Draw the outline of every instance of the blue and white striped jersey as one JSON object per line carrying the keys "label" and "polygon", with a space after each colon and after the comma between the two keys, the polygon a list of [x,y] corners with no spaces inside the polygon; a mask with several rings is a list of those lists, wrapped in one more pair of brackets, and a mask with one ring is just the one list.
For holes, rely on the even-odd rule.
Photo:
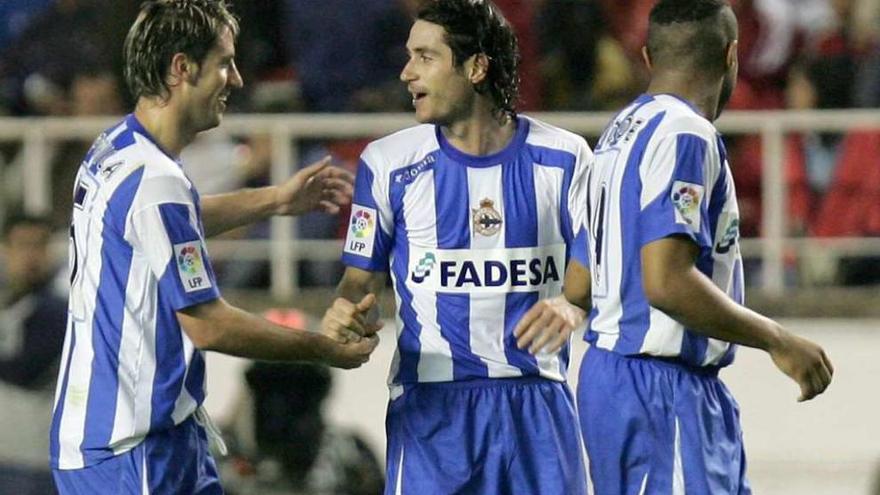
{"label": "blue and white striped jersey", "polygon": [[397,350],[389,379],[391,386],[409,383],[463,380],[479,377],[508,377],[538,375],[560,381],[565,379],[569,353],[567,345],[559,354],[540,353],[537,357],[516,348],[512,331],[523,314],[539,299],[560,295],[566,264],[585,219],[585,175],[593,155],[583,138],[533,119],[519,116],[517,130],[510,144],[497,153],[485,156],[470,156],[450,146],[437,125],[421,125],[404,130],[369,144],[362,155],[356,179],[353,207],[343,257],[345,264],[370,271],[389,271],[396,296]]}
{"label": "blue and white striped jersey", "polygon": [[89,466],[133,448],[150,432],[166,429],[185,420],[205,398],[205,359],[179,326],[175,311],[220,297],[205,247],[200,217],[199,196],[177,162],[161,150],[132,114],[98,137],[82,163],[75,183],[70,245],[71,285],[67,331],[56,392],[54,413],[50,436],[50,465],[60,469],[73,469]]}
{"label": "blue and white striped jersey", "polygon": [[673,235],[687,236],[701,248],[696,267],[740,305],[743,301],[742,263],[739,246],[738,212],[733,181],[721,138],[712,124],[704,118],[688,103],[672,95],[642,95],[616,116],[597,144],[595,164],[588,177],[588,241],[593,303],[586,340],[599,347],[627,355],[647,354],[674,358],[693,366],[726,365],[733,361],[735,346],[719,340],[707,338],[689,330],[661,311],[650,306],[643,290],[641,275],[641,248],[648,243]]}

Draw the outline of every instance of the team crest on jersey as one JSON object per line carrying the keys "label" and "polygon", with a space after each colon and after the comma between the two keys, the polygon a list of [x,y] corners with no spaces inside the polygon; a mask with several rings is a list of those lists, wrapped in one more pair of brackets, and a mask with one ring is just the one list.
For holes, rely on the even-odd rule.
{"label": "team crest on jersey", "polygon": [[675,209],[675,215],[676,223],[685,224],[695,228],[699,229],[701,217],[700,205],[703,197],[704,187],[698,184],[682,181],[674,181],[671,192],[671,199]]}
{"label": "team crest on jersey", "polygon": [[488,237],[497,234],[503,224],[501,215],[494,207],[494,202],[488,198],[484,198],[480,203],[480,208],[476,209],[472,209],[473,215],[473,223],[475,232]]}
{"label": "team crest on jersey", "polygon": [[193,241],[174,245],[173,247],[177,263],[178,271],[186,292],[191,292],[206,289],[212,287],[202,256],[202,241]]}

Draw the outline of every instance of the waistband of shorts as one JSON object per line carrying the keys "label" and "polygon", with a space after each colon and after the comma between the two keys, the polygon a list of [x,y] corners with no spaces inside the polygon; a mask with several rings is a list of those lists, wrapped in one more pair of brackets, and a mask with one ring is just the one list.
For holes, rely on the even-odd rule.
{"label": "waistband of shorts", "polygon": [[424,390],[442,390],[465,389],[508,388],[537,385],[556,384],[563,384],[561,382],[540,376],[532,375],[533,376],[513,377],[479,378],[473,378],[464,380],[437,382],[428,382],[406,383],[402,384],[404,390],[410,390],[417,388]]}
{"label": "waistband of shorts", "polygon": [[658,366],[708,377],[717,377],[721,367],[716,365],[702,366],[697,366],[687,363],[676,357],[657,356],[644,354],[629,355],[621,354],[616,352],[591,345],[588,352],[596,352],[596,351],[622,359],[640,361],[653,364]]}

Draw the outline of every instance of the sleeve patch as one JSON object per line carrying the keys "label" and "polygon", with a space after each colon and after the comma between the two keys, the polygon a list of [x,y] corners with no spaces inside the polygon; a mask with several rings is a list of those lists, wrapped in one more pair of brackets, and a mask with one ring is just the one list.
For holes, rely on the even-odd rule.
{"label": "sleeve patch", "polygon": [[704,186],[690,182],[680,181],[674,181],[670,194],[671,200],[675,208],[675,217],[676,223],[688,225],[692,228],[699,230],[701,221],[701,204],[704,194]]}
{"label": "sleeve patch", "polygon": [[365,257],[372,257],[377,226],[377,213],[375,209],[355,204],[353,203],[350,220],[349,227],[344,248],[344,252]]}
{"label": "sleeve patch", "polygon": [[205,289],[212,287],[211,279],[208,275],[203,258],[202,242],[198,240],[173,245],[175,260],[180,278],[186,292],[188,293]]}

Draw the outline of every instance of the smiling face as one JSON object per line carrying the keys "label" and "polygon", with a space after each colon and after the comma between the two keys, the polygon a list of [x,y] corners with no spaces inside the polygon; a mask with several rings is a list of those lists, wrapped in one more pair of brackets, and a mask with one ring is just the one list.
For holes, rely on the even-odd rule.
{"label": "smiling face", "polygon": [[243,87],[243,81],[234,62],[235,50],[233,32],[227,27],[223,27],[214,46],[207,54],[193,77],[186,83],[188,87],[186,108],[187,120],[194,131],[198,132],[218,126],[226,109],[228,97],[232,90]]}
{"label": "smiling face", "polygon": [[421,20],[417,20],[412,27],[406,46],[410,58],[400,74],[400,79],[407,84],[407,89],[412,95],[416,120],[421,123],[431,123],[447,126],[468,117],[474,106],[477,96],[473,83],[468,76],[473,69],[474,57],[469,58],[459,66],[455,66],[452,51],[445,40],[445,31],[442,26]]}

